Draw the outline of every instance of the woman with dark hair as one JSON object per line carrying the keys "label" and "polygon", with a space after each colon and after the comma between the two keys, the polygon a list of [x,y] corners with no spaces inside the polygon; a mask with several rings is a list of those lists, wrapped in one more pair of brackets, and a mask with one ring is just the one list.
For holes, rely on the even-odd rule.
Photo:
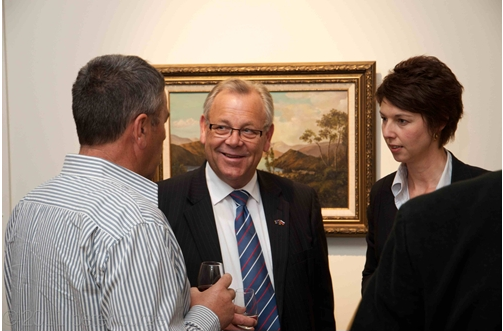
{"label": "woman with dark hair", "polygon": [[386,76],[376,92],[376,99],[380,106],[380,115],[382,119],[382,134],[395,160],[401,163],[398,170],[377,181],[371,189],[367,217],[368,225],[366,263],[362,275],[362,294],[365,289],[368,280],[378,266],[382,250],[393,225],[396,213],[402,204],[417,196],[428,193],[457,181],[473,178],[486,172],[486,170],[465,164],[444,148],[445,144],[454,138],[457,125],[463,113],[462,93],[463,87],[449,68],[435,57],[429,56],[417,56],[398,63],[390,74]]}

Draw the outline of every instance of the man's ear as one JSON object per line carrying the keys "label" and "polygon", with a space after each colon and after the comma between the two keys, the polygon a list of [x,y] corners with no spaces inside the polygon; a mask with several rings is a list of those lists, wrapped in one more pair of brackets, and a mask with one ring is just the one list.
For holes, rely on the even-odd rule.
{"label": "man's ear", "polygon": [[206,120],[203,114],[200,118],[200,142],[203,144],[205,144],[206,138],[206,132],[207,128],[206,124]]}
{"label": "man's ear", "polygon": [[141,147],[139,148],[144,148],[146,145],[146,135],[149,130],[149,125],[148,127],[149,121],[148,116],[143,113],[139,115],[133,120],[132,127],[133,125],[133,138],[136,144],[137,144]]}

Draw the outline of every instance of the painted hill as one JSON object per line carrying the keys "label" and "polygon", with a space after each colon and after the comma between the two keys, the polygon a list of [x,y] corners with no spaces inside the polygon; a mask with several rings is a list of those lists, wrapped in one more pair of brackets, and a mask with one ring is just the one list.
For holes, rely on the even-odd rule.
{"label": "painted hill", "polygon": [[[319,147],[315,144],[305,144],[289,145],[280,141],[279,141],[272,144],[273,150],[274,148],[276,158],[285,153],[289,150],[293,150],[302,152],[304,154],[316,157],[320,157],[320,151]],[[328,142],[321,142],[320,145],[323,152],[326,155],[328,147]],[[331,151],[334,152],[337,145],[333,143],[331,146]],[[277,154],[276,151],[281,152]]]}
{"label": "painted hill", "polygon": [[171,152],[170,150],[172,160],[177,160],[179,164],[182,164],[186,166],[199,166],[203,163],[205,159],[204,152],[204,147],[198,140],[197,142],[193,142],[185,144],[179,146],[175,144],[171,144]]}
{"label": "painted hill", "polygon": [[272,145],[273,149],[278,151],[282,154],[286,152],[291,149],[292,150],[298,150],[307,146],[304,144],[293,145],[289,145],[281,141],[277,141],[279,142],[274,142]]}
{"label": "painted hill", "polygon": [[[307,155],[318,157],[320,156],[320,148],[315,144],[312,144],[308,145],[301,146],[303,147],[297,150]],[[328,146],[328,142],[322,142],[321,144],[320,142],[321,149],[325,155],[327,154]],[[334,153],[336,149],[337,144],[332,143],[330,147],[332,153]]]}
{"label": "painted hill", "polygon": [[200,141],[192,141],[194,142],[186,143],[182,144],[181,147],[183,147],[185,149],[198,157],[203,157],[201,158],[205,159],[204,146]]}
{"label": "painted hill", "polygon": [[170,137],[171,141],[170,142],[171,144],[180,145],[190,143],[196,141],[198,141],[199,140],[195,138],[193,139],[187,138],[176,136],[178,135],[171,134]]}
{"label": "painted hill", "polygon": [[273,163],[273,167],[284,169],[312,171],[316,171],[322,166],[321,162],[318,158],[304,154],[304,153],[291,149],[280,157],[276,159]]}

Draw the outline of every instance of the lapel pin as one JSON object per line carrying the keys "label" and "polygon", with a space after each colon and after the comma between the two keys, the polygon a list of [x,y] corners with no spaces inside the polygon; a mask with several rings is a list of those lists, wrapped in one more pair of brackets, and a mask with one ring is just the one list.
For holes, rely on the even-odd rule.
{"label": "lapel pin", "polygon": [[274,221],[274,222],[276,225],[283,226],[285,225],[285,222],[283,220],[279,219],[275,220]]}

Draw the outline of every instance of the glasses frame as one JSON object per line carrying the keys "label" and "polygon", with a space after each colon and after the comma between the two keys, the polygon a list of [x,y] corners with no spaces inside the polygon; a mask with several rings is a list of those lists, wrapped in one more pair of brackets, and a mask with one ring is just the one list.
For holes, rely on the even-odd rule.
{"label": "glasses frame", "polygon": [[[241,140],[248,141],[253,141],[258,137],[262,137],[263,133],[263,130],[251,129],[246,129],[244,128],[240,129],[229,127],[231,126],[216,124],[208,123],[209,125],[209,130],[214,133],[218,136],[222,136],[220,137],[225,138],[231,137],[233,132],[236,131],[238,132],[238,136],[239,136]],[[211,128],[214,126],[221,126],[230,129],[230,132],[228,136],[224,135],[220,135],[216,133],[215,129]],[[258,133],[256,137],[250,138],[241,135],[242,131],[243,130],[249,130],[254,133]]]}

